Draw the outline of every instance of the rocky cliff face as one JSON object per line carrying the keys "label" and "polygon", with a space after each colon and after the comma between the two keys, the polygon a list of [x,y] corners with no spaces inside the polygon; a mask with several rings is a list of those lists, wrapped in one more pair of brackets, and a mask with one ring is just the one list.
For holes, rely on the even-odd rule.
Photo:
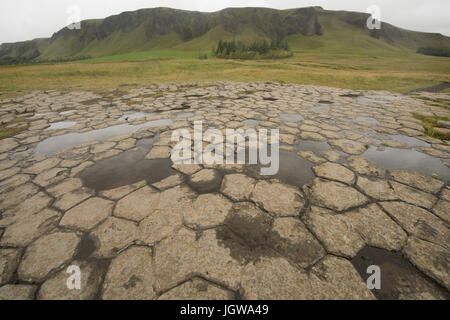
{"label": "rocky cliff face", "polygon": [[[256,37],[271,39],[282,39],[290,35],[319,36],[327,32],[319,22],[325,19],[337,19],[344,23],[364,29],[368,35],[387,42],[416,50],[420,46],[450,46],[450,38],[435,34],[428,34],[404,30],[387,24],[383,24],[383,30],[370,32],[366,27],[367,14],[354,12],[326,11],[319,7],[311,7],[298,9],[280,10],[264,8],[230,8],[211,13],[195,12],[165,8],[144,9],[132,12],[126,12],[100,20],[83,20],[81,30],[70,30],[66,27],[55,33],[50,39],[41,39],[11,44],[4,44],[0,46],[0,61],[5,58],[30,57],[45,58],[50,57],[72,57],[84,55],[90,55],[91,50],[97,56],[116,54],[111,43],[113,39],[119,43],[127,41],[127,47],[122,49],[121,53],[140,50],[160,36],[173,35],[175,40],[168,47],[198,38],[217,28],[224,30],[229,37],[237,37],[246,30],[252,30]],[[194,50],[209,50],[210,48],[199,47]]]}

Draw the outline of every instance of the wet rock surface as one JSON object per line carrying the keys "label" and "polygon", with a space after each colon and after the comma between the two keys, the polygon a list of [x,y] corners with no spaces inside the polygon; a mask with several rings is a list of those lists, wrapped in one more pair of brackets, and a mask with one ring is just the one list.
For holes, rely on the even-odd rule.
{"label": "wet rock surface", "polygon": [[[421,124],[412,113],[449,117],[448,110],[427,105],[410,97],[377,92],[350,93],[342,89],[271,83],[211,83],[155,85],[130,90],[119,96],[106,93],[35,91],[1,104],[0,120],[6,125],[17,116],[15,110],[22,108],[31,111],[20,115],[30,121],[29,128],[12,137],[0,141],[0,299],[421,299],[449,299],[450,219],[450,157],[448,143],[425,135]],[[276,175],[261,175],[262,165],[220,163],[176,164],[170,159],[175,143],[170,140],[174,129],[184,129],[193,134],[195,120],[223,132],[227,129],[280,129],[280,166]],[[80,291],[71,291],[66,288],[67,268],[72,265],[80,266],[82,274]],[[366,286],[368,265],[380,265],[382,282],[381,290],[369,290]],[[213,155],[225,158],[232,150],[216,150]]]}

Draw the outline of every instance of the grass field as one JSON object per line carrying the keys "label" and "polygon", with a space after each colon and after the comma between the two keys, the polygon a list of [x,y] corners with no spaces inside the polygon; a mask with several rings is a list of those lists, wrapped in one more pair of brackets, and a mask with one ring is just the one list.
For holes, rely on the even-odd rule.
{"label": "grass field", "polygon": [[124,54],[69,63],[7,66],[0,67],[0,90],[6,97],[20,90],[21,93],[36,89],[53,89],[66,90],[83,89],[97,91],[109,90],[125,85],[139,86],[154,83],[178,82],[215,81],[274,81],[278,82],[329,86],[352,89],[375,90],[386,90],[403,93],[413,89],[434,85],[444,81],[450,81],[450,59],[416,54],[411,51],[376,51],[371,54],[366,51],[356,52],[351,54],[337,53],[330,49],[322,50],[301,50],[294,48],[294,57],[281,60],[228,60],[213,58],[206,60],[199,60],[198,55],[205,52],[167,50],[157,50]]}

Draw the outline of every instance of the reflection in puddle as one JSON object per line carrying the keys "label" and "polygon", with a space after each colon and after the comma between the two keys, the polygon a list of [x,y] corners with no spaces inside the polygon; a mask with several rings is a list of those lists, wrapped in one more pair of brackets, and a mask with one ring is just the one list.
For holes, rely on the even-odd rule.
{"label": "reflection in puddle", "polygon": [[422,140],[404,135],[390,135],[390,137],[391,139],[405,144],[411,146],[419,146],[428,147],[429,145],[430,144]]}
{"label": "reflection in puddle", "polygon": [[314,106],[310,108],[309,107],[309,111],[325,113],[329,113],[332,108],[336,107],[337,106],[329,105],[320,105],[318,106]]}
{"label": "reflection in puddle", "polygon": [[370,117],[358,116],[352,121],[359,122],[365,122],[374,125],[376,125],[380,122],[374,118]]}
{"label": "reflection in puddle", "polygon": [[126,112],[122,117],[117,120],[122,121],[124,121],[122,120],[129,121],[142,118],[153,115],[152,113],[138,112]]}
{"label": "reflection in puddle", "polygon": [[259,121],[258,120],[248,119],[247,120],[243,120],[242,123],[246,126],[257,126],[259,125]]}
{"label": "reflection in puddle", "polygon": [[414,150],[402,149],[386,147],[384,151],[379,151],[374,147],[370,147],[367,151],[362,154],[363,157],[378,167],[389,170],[408,170],[418,172],[432,177],[432,174],[436,174],[443,178],[447,183],[450,179],[450,169],[443,164],[441,160],[419,152]]}
{"label": "reflection in puddle", "polygon": [[52,130],[63,129],[71,127],[77,124],[75,123],[77,122],[70,121],[66,121],[64,122],[58,122],[50,124],[50,128],[49,126],[46,130]]}
{"label": "reflection in puddle", "polygon": [[389,251],[382,249],[370,247],[364,247],[351,261],[353,265],[365,282],[369,276],[367,273],[367,268],[372,265],[379,266],[381,273],[381,289],[371,290],[378,299],[387,300],[408,299],[420,299],[419,297],[429,296],[430,291],[433,296],[449,299],[449,295],[442,288],[426,277],[420,272],[407,260],[399,253]]}
{"label": "reflection in puddle", "polygon": [[296,144],[295,148],[300,151],[311,151],[315,153],[321,153],[329,150],[330,149],[330,145],[326,142],[322,142],[311,140],[301,140]]}
{"label": "reflection in puddle", "polygon": [[34,154],[36,156],[55,153],[61,150],[73,147],[87,142],[98,141],[104,141],[114,136],[133,133],[144,127],[160,127],[172,124],[172,120],[168,119],[163,119],[159,120],[154,120],[138,125],[131,125],[127,124],[112,126],[107,128],[81,133],[71,133],[59,136],[49,138],[39,143],[36,148]]}
{"label": "reflection in puddle", "polygon": [[61,112],[58,114],[63,115],[68,115],[76,112],[76,110],[69,110],[67,111]]}
{"label": "reflection in puddle", "polygon": [[304,118],[304,117],[298,114],[293,114],[281,113],[279,117],[280,117],[280,119],[286,122],[297,122],[305,119]]}
{"label": "reflection in puddle", "polygon": [[176,117],[180,119],[184,119],[189,118],[194,116],[194,113],[190,112],[181,112],[176,114]]}
{"label": "reflection in puddle", "polygon": [[[163,159],[146,160],[145,157],[152,148],[145,148],[139,147],[133,150],[126,151],[114,157],[102,160],[80,173],[80,177],[85,187],[91,188],[97,190],[107,190],[136,183],[145,179],[150,184],[155,183],[175,174],[175,170],[170,167],[174,164],[169,158]],[[147,141],[149,146],[151,141]]]}
{"label": "reflection in puddle", "polygon": [[257,178],[263,178],[278,179],[283,182],[290,185],[297,186],[302,186],[308,183],[314,179],[314,174],[312,170],[313,163],[310,162],[297,155],[296,153],[282,150],[280,150],[280,157],[279,170],[277,174],[272,176],[262,176],[259,174],[260,172],[261,165],[254,165],[248,167],[249,173]]}

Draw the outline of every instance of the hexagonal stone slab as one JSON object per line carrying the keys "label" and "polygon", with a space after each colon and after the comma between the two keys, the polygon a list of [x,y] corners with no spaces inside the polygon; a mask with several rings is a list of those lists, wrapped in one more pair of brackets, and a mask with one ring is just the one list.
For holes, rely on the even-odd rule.
{"label": "hexagonal stone slab", "polygon": [[47,189],[47,191],[55,197],[58,197],[65,194],[82,187],[82,183],[80,179],[74,178],[69,178],[57,185]]}
{"label": "hexagonal stone slab", "polygon": [[0,249],[0,286],[10,281],[19,263],[20,255],[20,251],[16,249]]}
{"label": "hexagonal stone slab", "polygon": [[385,170],[376,167],[368,161],[365,159],[359,156],[352,156],[348,158],[348,164],[350,168],[351,168],[360,174],[378,177],[384,177],[385,173]]}
{"label": "hexagonal stone slab", "polygon": [[450,203],[449,201],[441,200],[436,203],[436,204],[433,208],[434,213],[438,216],[449,224],[450,224]]}
{"label": "hexagonal stone slab", "polygon": [[313,167],[313,171],[315,172],[316,176],[333,180],[336,180],[348,184],[353,184],[355,181],[355,174],[351,171],[343,166],[332,162],[328,162],[322,164],[318,166]]}
{"label": "hexagonal stone slab", "polygon": [[347,221],[352,224],[355,229],[365,241],[368,245],[393,251],[396,251],[401,249],[406,241],[407,235],[400,226],[396,224],[393,220],[382,211],[379,206],[375,204],[372,204],[364,208],[360,208],[349,212],[344,215]]}
{"label": "hexagonal stone slab", "polygon": [[152,252],[150,248],[140,247],[132,247],[121,253],[117,258],[112,261],[104,282],[102,296],[103,300],[151,300],[155,298],[154,285],[155,279],[152,270]]}
{"label": "hexagonal stone slab", "polygon": [[65,194],[56,200],[52,207],[54,207],[64,211],[68,210],[73,207],[92,196],[88,193],[81,189],[78,189],[71,192]]}
{"label": "hexagonal stone slab", "polygon": [[311,273],[311,280],[313,291],[313,299],[330,300],[371,300],[375,298],[363,280],[350,262],[346,259],[330,256],[328,256],[312,268]]}
{"label": "hexagonal stone slab", "polygon": [[251,202],[244,202],[240,203],[235,203],[231,212],[226,218],[225,224],[236,234],[245,241],[248,246],[254,247],[268,244],[273,218]]}
{"label": "hexagonal stone slab", "polygon": [[201,195],[194,201],[192,206],[184,214],[184,219],[187,224],[191,225],[205,228],[214,226],[222,224],[233,206],[232,202],[227,199],[223,196],[219,194],[204,194],[206,195]]}
{"label": "hexagonal stone slab", "polygon": [[402,202],[380,202],[381,206],[409,233],[432,242],[436,242],[449,247],[450,232],[444,222],[426,210],[422,208]]}
{"label": "hexagonal stone slab", "polygon": [[415,172],[404,171],[400,171],[392,171],[391,174],[394,180],[425,191],[431,193],[435,193],[439,192],[444,185],[444,183],[438,180]]}
{"label": "hexagonal stone slab", "polygon": [[146,186],[130,194],[118,202],[114,211],[114,216],[120,217],[138,222],[144,219],[158,206],[160,194],[155,190],[147,186]]}
{"label": "hexagonal stone slab", "polygon": [[362,176],[358,177],[357,186],[367,195],[378,200],[395,200],[399,198],[395,193],[393,188],[391,186],[388,181],[379,179],[371,178],[366,178]]}
{"label": "hexagonal stone slab", "polygon": [[0,300],[32,300],[34,297],[35,292],[37,287],[33,285],[25,285],[21,284],[17,285],[13,285],[9,284],[11,285],[7,285],[0,287]]}
{"label": "hexagonal stone slab", "polygon": [[204,169],[192,175],[189,180],[189,185],[195,190],[200,193],[206,193],[213,192],[219,189],[222,182],[222,177],[217,170],[211,169]]}
{"label": "hexagonal stone slab", "polygon": [[65,214],[59,224],[66,227],[74,228],[86,231],[91,229],[111,215],[114,204],[112,201],[105,200],[101,198],[91,198],[77,206],[65,213]]}
{"label": "hexagonal stone slab", "polygon": [[39,192],[39,188],[30,183],[21,186],[14,189],[9,192],[2,192],[0,195],[0,200],[2,204],[2,209],[7,209],[18,205],[27,199]]}
{"label": "hexagonal stone slab", "polygon": [[49,209],[45,209],[38,213],[30,215],[23,219],[9,226],[1,238],[0,245],[18,247],[26,247],[32,240],[49,231],[55,227],[61,215],[59,212]]}
{"label": "hexagonal stone slab", "polygon": [[154,268],[155,286],[158,291],[164,291],[176,285],[193,274],[201,274],[203,278],[217,281],[226,285],[235,291],[239,285],[239,277],[241,269],[241,263],[230,255],[230,249],[223,246],[219,242],[216,230],[207,230],[198,238],[195,233],[184,228],[182,228],[156,245],[154,256]]}
{"label": "hexagonal stone slab", "polygon": [[339,182],[329,181],[317,178],[309,185],[304,187],[305,193],[309,195],[311,202],[316,205],[321,206],[338,211],[343,211],[358,206],[362,205],[368,202],[368,198],[353,188]]}
{"label": "hexagonal stone slab", "polygon": [[415,266],[449,290],[450,290],[450,254],[448,250],[438,245],[414,237],[410,237],[404,251],[407,257]]}
{"label": "hexagonal stone slab", "polygon": [[192,209],[192,202],[195,195],[188,187],[176,187],[160,193],[158,198],[152,206],[147,217],[139,223],[138,235],[138,239],[143,242],[150,245],[165,238],[182,225],[184,214]]}
{"label": "hexagonal stone slab", "polygon": [[98,246],[94,253],[95,256],[107,258],[115,256],[117,252],[132,244],[136,240],[137,226],[133,222],[113,217],[109,217],[108,219],[94,229],[92,233],[93,238],[97,240]]}
{"label": "hexagonal stone slab", "polygon": [[229,197],[236,201],[248,200],[254,188],[255,180],[243,174],[231,174],[224,176],[222,183],[221,192],[225,194]]}
{"label": "hexagonal stone slab", "polygon": [[38,193],[22,202],[22,203],[13,209],[4,213],[2,218],[0,220],[0,227],[9,225],[16,222],[21,220],[44,209],[50,204],[51,200],[52,199],[45,194],[46,193],[40,192]]}
{"label": "hexagonal stone slab", "polygon": [[51,169],[43,172],[36,176],[36,178],[32,181],[35,183],[43,187],[46,187],[52,184],[54,184],[63,180],[68,176],[68,173],[66,168],[53,168]]}
{"label": "hexagonal stone slab", "polygon": [[323,208],[312,206],[305,214],[302,218],[304,222],[320,240],[321,242],[326,248],[328,252],[341,256],[345,256],[351,258],[355,256],[364,245],[364,241],[351,224],[349,223],[344,215],[334,213],[333,211]]}
{"label": "hexagonal stone slab", "polygon": [[141,188],[146,185],[146,181],[144,180],[131,185],[119,187],[117,188],[104,191],[101,191],[100,194],[102,196],[108,198],[112,200],[118,200],[129,194],[137,189]]}
{"label": "hexagonal stone slab", "polygon": [[169,158],[171,155],[171,148],[167,146],[154,146],[150,152],[145,158],[146,159],[160,159]]}
{"label": "hexagonal stone slab", "polygon": [[354,155],[358,155],[366,151],[366,149],[364,145],[355,141],[350,140],[346,139],[337,139],[335,140],[330,140],[329,143],[330,144],[336,147],[344,152],[348,154]]}
{"label": "hexagonal stone slab", "polygon": [[57,166],[61,161],[59,158],[49,158],[45,160],[44,160],[33,165],[23,170],[24,173],[37,174],[48,170],[52,168]]}
{"label": "hexagonal stone slab", "polygon": [[81,286],[80,290],[76,289],[74,290],[68,289],[67,281],[71,274],[67,273],[68,267],[63,269],[54,276],[44,282],[40,288],[37,297],[40,300],[90,300],[94,299],[102,280],[101,271],[96,265],[78,261],[74,261],[70,265],[79,267],[81,272]]}
{"label": "hexagonal stone slab", "polygon": [[262,205],[264,209],[277,215],[278,216],[298,216],[305,202],[302,195],[296,188],[282,184],[275,180],[273,181],[261,181],[257,183],[252,193],[251,198],[254,201]]}
{"label": "hexagonal stone slab", "polygon": [[210,282],[198,278],[194,278],[174,288],[160,296],[157,300],[227,300],[234,299],[233,293],[222,288]]}
{"label": "hexagonal stone slab", "polygon": [[399,199],[409,203],[425,207],[426,208],[431,209],[436,202],[437,198],[431,194],[427,193],[405,185],[392,181],[391,185]]}
{"label": "hexagonal stone slab", "polygon": [[254,262],[246,265],[242,272],[241,279],[241,283],[243,294],[243,299],[250,300],[298,300],[311,299],[313,290],[310,280],[306,272],[300,270],[294,267],[285,260],[279,257],[263,257]]}
{"label": "hexagonal stone slab", "polygon": [[327,254],[321,245],[307,229],[302,222],[295,218],[279,218],[274,221],[269,245],[273,246],[278,252],[290,259],[301,267],[306,268],[316,262],[321,258]]}
{"label": "hexagonal stone slab", "polygon": [[18,270],[18,275],[21,280],[28,281],[38,281],[43,279],[48,273],[62,265],[71,259],[80,240],[75,233],[68,233],[58,232],[52,234],[46,235],[40,238],[30,245],[27,249]]}

